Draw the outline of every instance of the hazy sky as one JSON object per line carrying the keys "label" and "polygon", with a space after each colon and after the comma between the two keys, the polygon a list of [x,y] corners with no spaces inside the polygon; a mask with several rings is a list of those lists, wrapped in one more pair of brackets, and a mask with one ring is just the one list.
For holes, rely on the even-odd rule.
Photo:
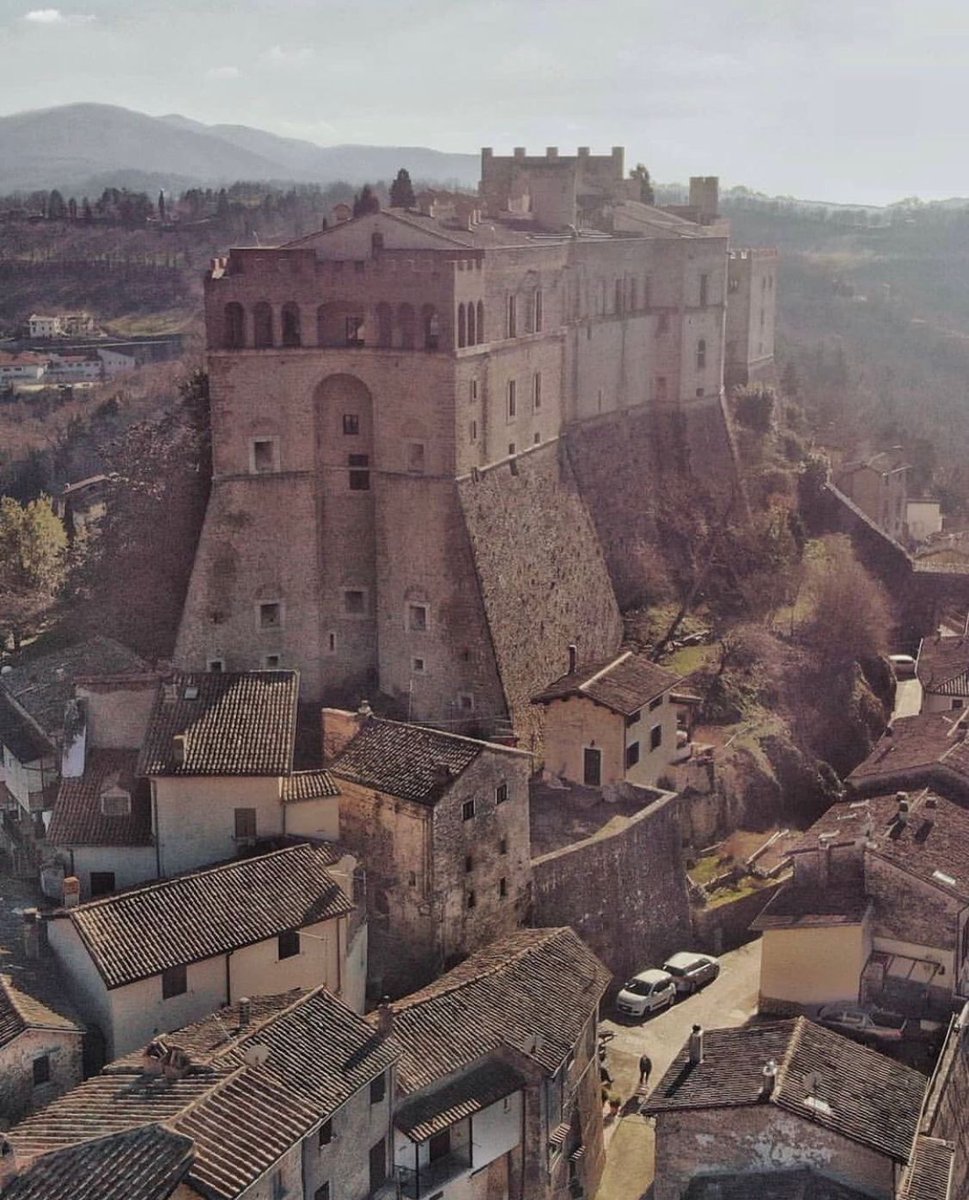
{"label": "hazy sky", "polygon": [[959,0],[697,0],[689,4],[652,0],[259,0],[79,0],[50,8],[0,0],[0,113],[84,100],[114,103],[154,114],[176,112],[202,121],[243,123],[323,143],[417,144],[476,153],[483,143],[507,153],[514,144],[540,151],[549,143],[568,153],[581,143],[599,151],[625,144],[630,164],[642,159],[659,181],[685,180],[690,174],[719,174],[724,182],[816,199],[879,203],[915,194],[930,198],[969,194],[969,6]]}

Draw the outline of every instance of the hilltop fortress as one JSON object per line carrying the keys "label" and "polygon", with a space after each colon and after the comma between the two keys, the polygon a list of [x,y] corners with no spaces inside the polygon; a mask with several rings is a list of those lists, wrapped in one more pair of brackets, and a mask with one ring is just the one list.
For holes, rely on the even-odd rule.
{"label": "hilltop fortress", "polygon": [[492,733],[513,729],[527,741],[533,717],[528,699],[563,671],[569,643],[586,663],[613,654],[622,639],[616,593],[635,539],[649,536],[645,498],[670,470],[687,477],[698,496],[733,485],[732,447],[723,405],[725,355],[730,380],[741,382],[771,369],[776,258],[772,251],[729,251],[727,225],[717,217],[717,179],[693,179],[688,206],[664,210],[641,203],[640,181],[625,177],[623,150],[564,158],[552,147],[541,157],[483,151],[480,196],[426,193],[414,209],[390,209],[347,220],[280,248],[235,249],[214,263],[205,285],[213,444],[212,490],[178,638],[176,664],[185,669],[299,668],[304,699],[351,701],[383,694],[413,720]]}

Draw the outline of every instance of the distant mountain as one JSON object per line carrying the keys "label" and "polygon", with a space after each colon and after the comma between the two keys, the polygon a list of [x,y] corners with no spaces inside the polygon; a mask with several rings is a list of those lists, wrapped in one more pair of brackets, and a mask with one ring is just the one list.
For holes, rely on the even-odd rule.
{"label": "distant mountain", "polygon": [[177,115],[153,117],[117,106],[84,103],[0,117],[0,192],[57,187],[72,192],[95,191],[95,184],[106,178],[135,182],[144,178],[175,189],[193,184],[213,186],[240,180],[262,180],[327,183],[343,180],[355,185],[390,178],[404,165],[415,180],[476,186],[480,162],[475,154],[448,154],[421,147],[322,146],[240,125],[208,125]]}

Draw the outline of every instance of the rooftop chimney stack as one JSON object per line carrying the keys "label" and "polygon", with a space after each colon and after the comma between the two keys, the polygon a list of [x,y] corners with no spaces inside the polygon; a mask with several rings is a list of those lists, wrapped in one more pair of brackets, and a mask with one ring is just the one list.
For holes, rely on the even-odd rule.
{"label": "rooftop chimney stack", "polygon": [[378,1008],[378,1019],[377,1023],[379,1033],[383,1036],[388,1036],[393,1032],[395,1016],[394,1011],[387,997],[384,997]]}
{"label": "rooftop chimney stack", "polygon": [[577,668],[577,644],[570,644],[568,647],[569,675],[576,674]]}
{"label": "rooftop chimney stack", "polygon": [[769,1059],[764,1066],[762,1070],[762,1083],[760,1096],[762,1100],[768,1100],[773,1094],[775,1089],[778,1072],[778,1065],[775,1059]]}
{"label": "rooftop chimney stack", "polygon": [[239,1001],[239,1028],[242,1029],[248,1027],[251,1021],[251,1000],[247,997],[241,997]]}
{"label": "rooftop chimney stack", "polygon": [[703,1040],[703,1030],[702,1026],[698,1024],[694,1024],[689,1039],[689,1062],[691,1066],[698,1066],[704,1061]]}
{"label": "rooftop chimney stack", "polygon": [[898,792],[896,796],[898,804],[898,809],[896,815],[896,821],[902,825],[906,824],[909,818],[910,806],[908,796],[906,792]]}

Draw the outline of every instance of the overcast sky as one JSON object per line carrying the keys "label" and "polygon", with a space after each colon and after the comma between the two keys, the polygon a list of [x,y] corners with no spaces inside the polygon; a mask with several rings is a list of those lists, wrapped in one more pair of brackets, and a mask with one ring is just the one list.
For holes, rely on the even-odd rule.
{"label": "overcast sky", "polygon": [[697,0],[689,4],[660,0],[231,0],[87,0],[50,8],[0,0],[1,112],[83,101],[113,103],[158,115],[175,112],[206,122],[242,123],[319,142],[426,145],[445,150],[477,152],[484,143],[504,153],[517,144],[539,151],[554,143],[565,153],[587,143],[597,152],[622,143],[630,164],[643,160],[658,181],[680,181],[692,174],[719,174],[726,185],[741,184],[772,193],[847,202],[883,203],[917,193],[926,199],[969,194],[969,6],[959,0]]}

